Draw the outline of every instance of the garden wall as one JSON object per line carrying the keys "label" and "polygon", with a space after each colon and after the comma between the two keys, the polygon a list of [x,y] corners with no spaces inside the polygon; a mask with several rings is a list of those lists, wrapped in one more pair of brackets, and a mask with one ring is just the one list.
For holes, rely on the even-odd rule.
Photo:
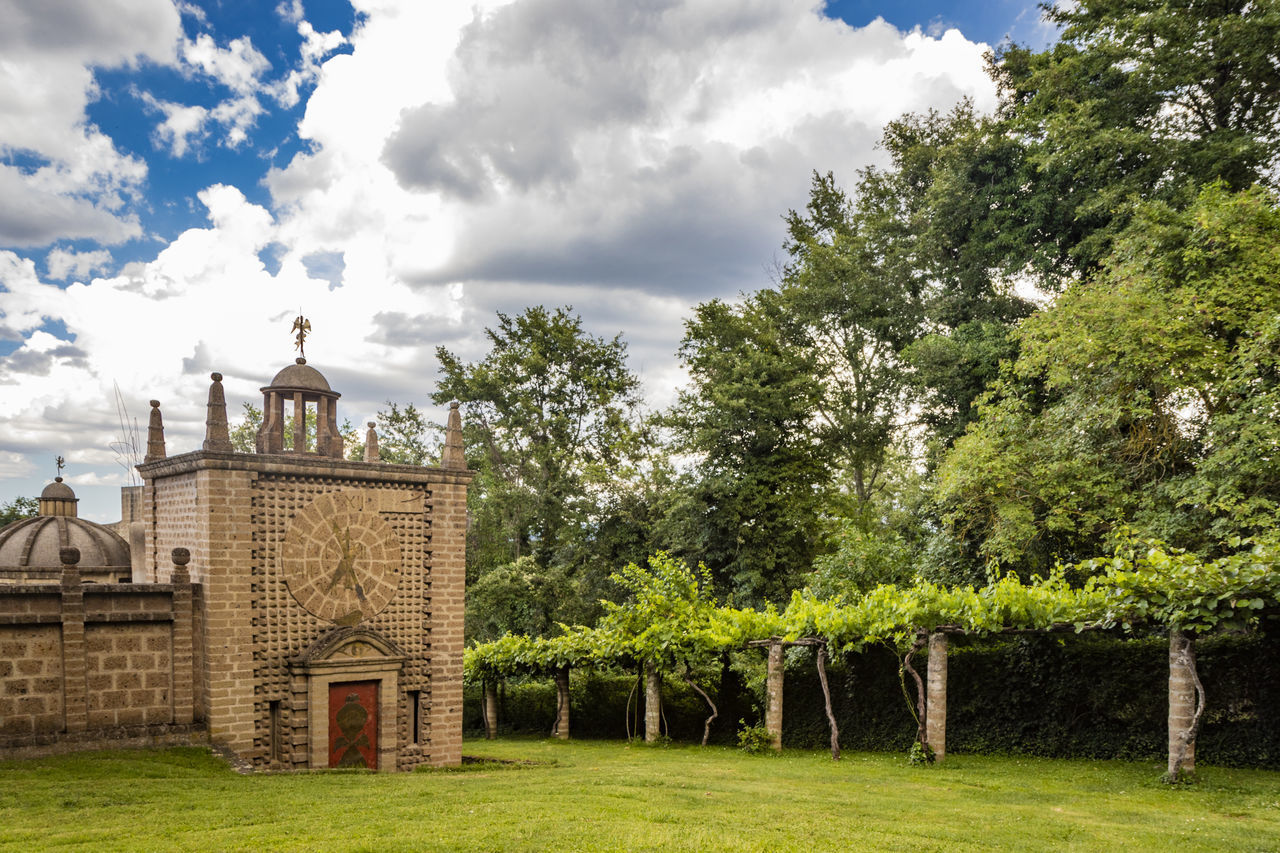
{"label": "garden wall", "polygon": [[9,584],[0,589],[0,757],[13,758],[77,748],[184,742],[203,727],[195,703],[199,670],[198,586],[190,584],[81,584],[72,569],[62,584]]}

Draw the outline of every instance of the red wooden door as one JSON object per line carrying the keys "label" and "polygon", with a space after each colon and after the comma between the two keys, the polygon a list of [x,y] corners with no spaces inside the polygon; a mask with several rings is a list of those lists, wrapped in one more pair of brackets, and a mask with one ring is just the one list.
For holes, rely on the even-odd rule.
{"label": "red wooden door", "polygon": [[329,767],[378,768],[377,744],[378,734],[378,681],[373,681],[331,683],[329,693]]}

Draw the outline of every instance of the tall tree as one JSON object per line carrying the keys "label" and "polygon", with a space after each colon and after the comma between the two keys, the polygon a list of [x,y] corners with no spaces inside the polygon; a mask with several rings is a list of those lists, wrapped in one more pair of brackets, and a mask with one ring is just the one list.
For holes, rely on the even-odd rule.
{"label": "tall tree", "polygon": [[1009,257],[1013,268],[1028,262],[1052,282],[1091,273],[1108,254],[1113,240],[1129,223],[1137,200],[1161,200],[1181,206],[1192,201],[1200,185],[1219,179],[1237,191],[1255,182],[1278,179],[1274,167],[1280,147],[1280,5],[1274,0],[1192,0],[1180,3],[1153,3],[1146,0],[1083,0],[1047,8],[1047,18],[1063,27],[1060,42],[1042,53],[1012,46],[993,59],[992,73],[1001,89],[1001,116],[1005,132],[1023,142],[1031,170],[1021,188],[1005,200],[1023,248]]}
{"label": "tall tree", "polygon": [[667,521],[675,552],[708,566],[720,592],[750,603],[785,600],[809,566],[821,540],[816,523],[828,477],[826,450],[813,434],[812,423],[822,389],[811,354],[794,346],[783,299],[776,291],[764,290],[737,306],[716,300],[698,306],[687,325],[679,355],[691,378],[670,415],[677,450],[696,460]]}
{"label": "tall tree", "polygon": [[812,401],[817,422],[813,438],[824,446],[839,470],[847,473],[849,487],[856,502],[866,502],[884,468],[895,427],[904,420],[908,388],[907,370],[899,355],[902,349],[919,335],[922,320],[921,279],[906,260],[903,243],[882,229],[868,227],[866,217],[859,217],[831,173],[814,176],[805,213],[787,212],[789,260],[780,293],[778,330],[811,368],[821,391]]}
{"label": "tall tree", "polygon": [[1274,348],[1280,302],[1280,207],[1275,196],[1259,188],[1233,195],[1220,185],[1209,188],[1184,212],[1158,202],[1142,208],[1098,276],[1068,288],[1053,306],[1027,321],[1019,330],[1022,352],[983,405],[978,425],[958,442],[940,470],[940,499],[951,523],[978,537],[985,555],[1040,571],[1056,556],[1069,561],[1101,552],[1104,538],[1126,524],[1190,550],[1212,555],[1228,538],[1257,535],[1280,522],[1280,483],[1273,461],[1280,448],[1280,360]]}
{"label": "tall tree", "polygon": [[550,310],[537,305],[514,317],[499,312],[497,328],[485,329],[491,350],[480,362],[466,363],[443,347],[437,349],[442,376],[432,400],[440,404],[455,399],[462,403],[468,464],[479,472],[471,492],[470,577],[528,555],[546,569],[569,542],[591,523],[593,512],[592,491],[623,463],[634,443],[634,416],[638,401],[638,380],[626,365],[626,345],[619,335],[609,340],[588,334],[570,307]]}

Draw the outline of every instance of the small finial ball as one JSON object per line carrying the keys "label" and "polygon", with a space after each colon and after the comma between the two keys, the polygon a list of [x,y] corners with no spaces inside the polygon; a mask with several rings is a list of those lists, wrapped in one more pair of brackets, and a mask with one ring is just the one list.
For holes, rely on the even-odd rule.
{"label": "small finial ball", "polygon": [[64,479],[60,476],[56,476],[58,477],[55,477],[55,482],[58,483],[62,483]]}
{"label": "small finial ball", "polygon": [[211,377],[212,381],[217,382],[221,382],[223,379],[223,375],[218,372],[212,372]]}
{"label": "small finial ball", "polygon": [[367,422],[367,427],[371,429],[375,428],[376,424],[375,422]]}
{"label": "small finial ball", "polygon": [[450,408],[453,409],[458,409],[460,405],[459,401],[454,400],[450,404]]}
{"label": "small finial ball", "polygon": [[174,565],[180,567],[186,566],[190,560],[190,553],[189,549],[182,547],[175,547],[171,553],[171,558]]}
{"label": "small finial ball", "polygon": [[306,359],[302,357],[295,358],[295,363],[301,365],[306,365]]}
{"label": "small finial ball", "polygon": [[78,564],[81,558],[80,550],[75,547],[62,547],[59,551],[59,557],[63,566],[74,566]]}
{"label": "small finial ball", "polygon": [[152,408],[159,408],[160,405],[160,401],[154,399],[149,401]]}

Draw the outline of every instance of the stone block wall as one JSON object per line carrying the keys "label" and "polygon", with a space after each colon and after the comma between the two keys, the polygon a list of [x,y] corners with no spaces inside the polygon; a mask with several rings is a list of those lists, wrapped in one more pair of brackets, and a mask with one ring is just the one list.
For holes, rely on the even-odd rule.
{"label": "stone block wall", "polygon": [[64,721],[61,635],[58,625],[0,625],[0,738],[29,735],[54,733],[62,730]]}
{"label": "stone block wall", "polygon": [[16,757],[81,748],[105,747],[122,744],[187,742],[202,731],[189,688],[194,679],[192,647],[198,591],[189,584],[82,584],[75,570],[64,574],[62,585],[9,585],[0,592],[0,756]]}

